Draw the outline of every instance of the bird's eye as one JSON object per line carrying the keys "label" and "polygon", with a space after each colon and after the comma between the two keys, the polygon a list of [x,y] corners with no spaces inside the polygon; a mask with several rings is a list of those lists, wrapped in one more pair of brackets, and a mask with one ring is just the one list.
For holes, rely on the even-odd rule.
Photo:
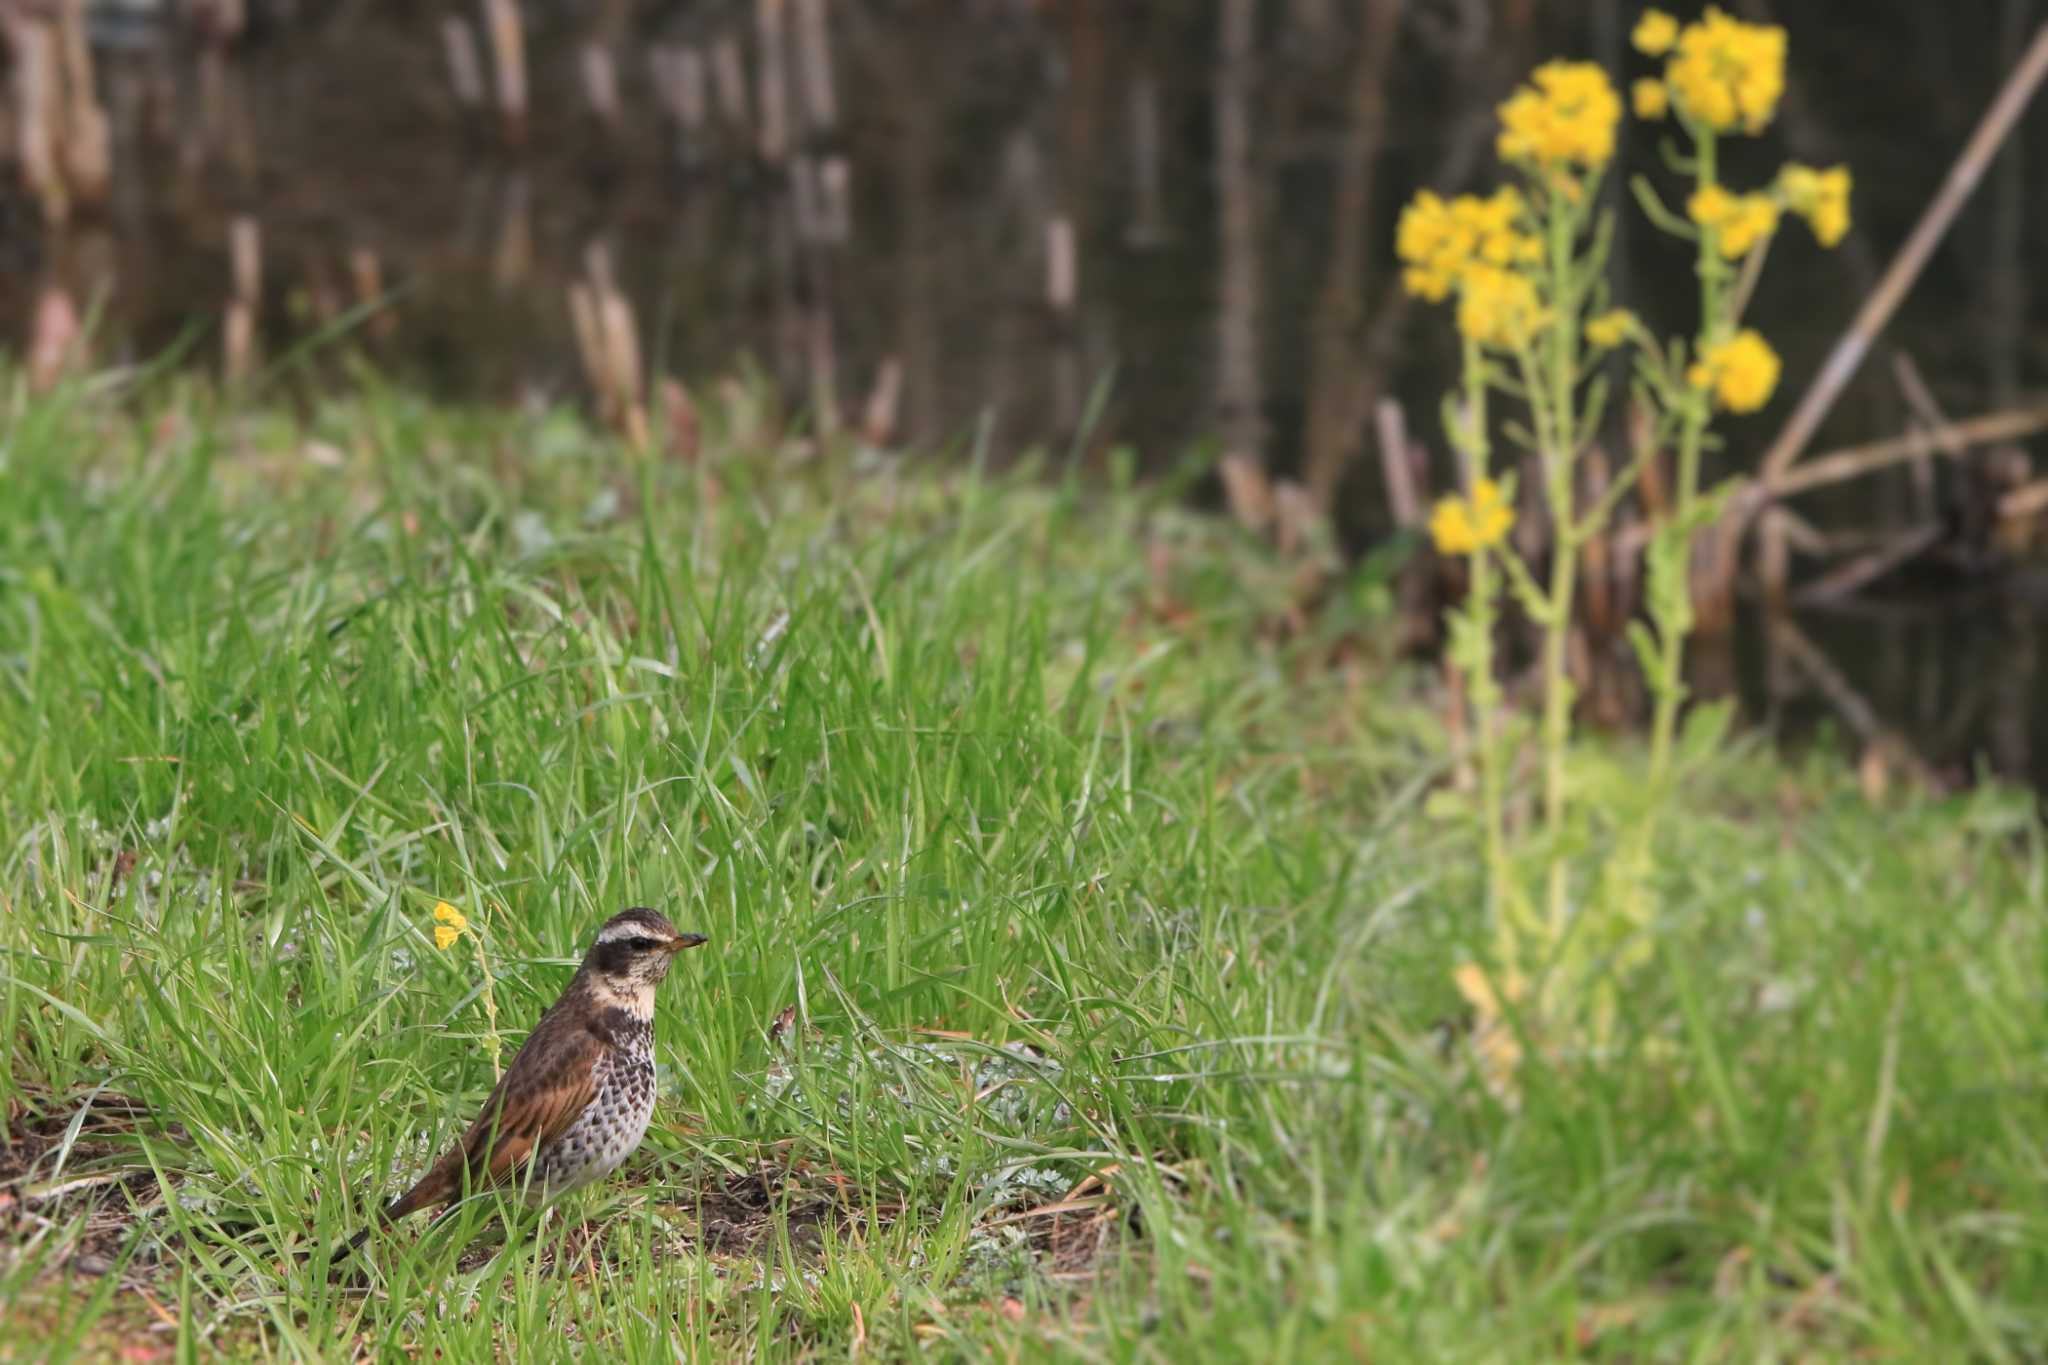
{"label": "bird's eye", "polygon": [[633,951],[642,953],[651,951],[657,946],[654,940],[646,937],[635,937],[629,941],[629,946]]}

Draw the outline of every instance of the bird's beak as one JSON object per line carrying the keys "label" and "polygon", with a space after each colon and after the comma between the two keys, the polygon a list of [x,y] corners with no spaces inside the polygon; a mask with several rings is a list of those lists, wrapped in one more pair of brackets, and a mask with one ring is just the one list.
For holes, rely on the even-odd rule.
{"label": "bird's beak", "polygon": [[701,945],[709,941],[708,936],[698,933],[684,933],[671,940],[665,945],[666,951],[672,954],[678,953],[684,949]]}

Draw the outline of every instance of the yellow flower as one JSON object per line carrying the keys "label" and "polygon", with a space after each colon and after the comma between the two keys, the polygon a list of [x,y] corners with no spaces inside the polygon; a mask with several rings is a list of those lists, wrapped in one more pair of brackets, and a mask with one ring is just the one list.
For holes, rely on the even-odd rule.
{"label": "yellow flower", "polygon": [[1713,130],[1757,133],[1771,121],[1784,87],[1785,31],[1780,27],[1744,23],[1709,5],[1699,23],[1688,25],[1677,35],[1676,48],[1664,75],[1682,113]]}
{"label": "yellow flower", "polygon": [[1614,309],[1587,320],[1585,327],[1585,335],[1589,344],[1598,349],[1609,349],[1621,345],[1635,324],[1634,315],[1627,309]]}
{"label": "yellow flower", "polygon": [[434,936],[437,949],[444,951],[460,939],[467,927],[466,917],[455,907],[446,901],[437,902],[432,914],[435,923]]}
{"label": "yellow flower", "polygon": [[1470,499],[1450,496],[1439,500],[1431,517],[1430,528],[1437,550],[1446,555],[1475,553],[1501,541],[1513,525],[1514,513],[1505,500],[1498,484],[1494,480],[1482,477],[1476,482]]}
{"label": "yellow flower", "polygon": [[1735,206],[1735,199],[1719,184],[1709,184],[1692,194],[1688,201],[1688,213],[1693,222],[1703,227],[1717,227],[1731,216]]}
{"label": "yellow flower", "polygon": [[1527,338],[1540,324],[1544,314],[1534,285],[1524,274],[1482,263],[1468,267],[1461,275],[1456,325],[1464,336],[1484,345],[1511,346]]}
{"label": "yellow flower", "polygon": [[1425,189],[1402,211],[1397,228],[1396,253],[1405,264],[1403,283],[1408,292],[1432,302],[1443,301],[1457,285],[1464,272],[1479,262],[1499,266],[1530,262],[1540,256],[1541,241],[1515,228],[1525,209],[1520,194],[1512,188],[1504,188],[1485,199],[1467,195],[1448,201]]}
{"label": "yellow flower", "polygon": [[1845,236],[1850,223],[1849,200],[1852,179],[1847,168],[1841,165],[1822,172],[1796,163],[1787,165],[1780,173],[1779,188],[1790,210],[1806,218],[1816,238],[1824,248],[1833,248]]}
{"label": "yellow flower", "polygon": [[1765,405],[1777,385],[1781,362],[1769,345],[1753,329],[1744,329],[1732,338],[1709,347],[1701,359],[1687,369],[1688,382],[1698,388],[1712,388],[1719,405],[1735,413],[1753,412]]}
{"label": "yellow flower", "polygon": [[1775,231],[1779,216],[1779,206],[1770,196],[1751,194],[1737,200],[1733,213],[1719,227],[1719,248],[1725,258],[1738,259],[1746,255],[1759,243]]}
{"label": "yellow flower", "polygon": [[1770,196],[1755,194],[1735,196],[1717,184],[1711,184],[1695,192],[1688,200],[1688,213],[1694,222],[1714,233],[1718,249],[1728,259],[1739,259],[1776,230],[1779,214],[1778,202]]}
{"label": "yellow flower", "polygon": [[1649,78],[1635,80],[1632,86],[1632,105],[1636,117],[1645,120],[1661,120],[1667,116],[1669,107],[1668,90],[1662,81]]}
{"label": "yellow flower", "polygon": [[1632,33],[1632,41],[1637,50],[1648,56],[1658,56],[1668,52],[1678,38],[1679,28],[1677,21],[1671,15],[1654,9],[1645,11]]}
{"label": "yellow flower", "polygon": [[1536,69],[1530,85],[1522,86],[1498,109],[1502,125],[1496,148],[1502,160],[1533,163],[1551,170],[1575,165],[1588,170],[1602,168],[1613,156],[1616,125],[1621,113],[1620,100],[1603,69],[1596,64],[1552,61]]}

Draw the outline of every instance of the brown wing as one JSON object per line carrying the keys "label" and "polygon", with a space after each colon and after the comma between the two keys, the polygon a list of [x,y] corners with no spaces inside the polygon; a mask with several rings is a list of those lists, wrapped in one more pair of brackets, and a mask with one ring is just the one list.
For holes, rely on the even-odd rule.
{"label": "brown wing", "polygon": [[605,1042],[570,1011],[555,1009],[543,1017],[514,1058],[462,1139],[414,1186],[385,1210],[385,1219],[394,1219],[431,1205],[451,1202],[463,1194],[465,1169],[469,1186],[474,1190],[520,1176],[520,1163],[566,1130],[595,1096],[595,1064]]}
{"label": "brown wing", "polygon": [[572,1024],[566,1016],[543,1021],[510,1066],[459,1145],[473,1186],[494,1184],[517,1175],[519,1166],[535,1152],[561,1135],[596,1096],[595,1067],[602,1045],[597,1035],[584,1027],[547,1028],[550,1023]]}

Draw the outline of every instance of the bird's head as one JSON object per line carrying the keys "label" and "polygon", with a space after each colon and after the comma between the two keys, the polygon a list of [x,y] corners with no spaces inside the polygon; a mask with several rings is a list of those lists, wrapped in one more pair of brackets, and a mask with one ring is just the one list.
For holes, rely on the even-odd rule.
{"label": "bird's head", "polygon": [[678,951],[705,943],[706,935],[678,932],[666,918],[649,908],[633,907],[610,918],[596,934],[583,966],[600,984],[624,997],[648,993],[665,978]]}

